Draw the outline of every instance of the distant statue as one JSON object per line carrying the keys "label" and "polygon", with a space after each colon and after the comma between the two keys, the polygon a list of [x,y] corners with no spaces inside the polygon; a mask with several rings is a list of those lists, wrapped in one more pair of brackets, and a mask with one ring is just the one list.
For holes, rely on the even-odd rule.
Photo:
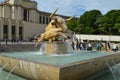
{"label": "distant statue", "polygon": [[61,18],[63,17],[58,16],[54,16],[56,12],[58,9],[58,7],[50,16],[51,21],[50,22],[46,28],[44,33],[41,34],[37,42],[38,43],[43,42],[41,41],[46,41],[46,40],[50,42],[55,41],[56,38],[60,36],[62,36],[66,38],[68,37],[64,34],[67,33],[68,27],[67,29],[66,22],[67,21],[71,20],[74,16],[70,17],[72,18],[66,19]]}

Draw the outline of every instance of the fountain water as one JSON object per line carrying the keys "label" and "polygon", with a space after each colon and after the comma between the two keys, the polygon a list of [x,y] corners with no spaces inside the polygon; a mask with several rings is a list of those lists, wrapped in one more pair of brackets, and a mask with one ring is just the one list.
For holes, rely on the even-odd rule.
{"label": "fountain water", "polygon": [[112,67],[107,63],[105,63],[108,67],[112,74],[114,78],[114,80],[117,80],[117,78],[113,71]]}
{"label": "fountain water", "polygon": [[10,75],[18,66],[17,64],[16,66],[12,68],[5,79],[5,80],[9,80],[8,79]]}
{"label": "fountain water", "polygon": [[118,65],[113,61],[112,61],[114,65],[117,65],[115,67],[119,73],[120,76],[120,70]]}
{"label": "fountain water", "polygon": [[[21,77],[15,74],[11,73],[8,79],[9,80],[28,80],[28,79]],[[0,75],[0,80],[6,80],[4,79],[8,76],[8,72],[4,70],[3,70]]]}
{"label": "fountain water", "polygon": [[[120,66],[119,65],[120,65],[120,63],[117,64],[113,66],[111,66],[107,63],[112,68],[112,72],[111,71],[110,69],[106,69],[106,70],[102,71],[99,74],[98,73],[95,75],[89,78],[87,80],[115,80],[114,76],[113,76],[113,73],[114,73],[114,74],[117,80],[120,80],[120,75],[119,76],[118,69],[116,68],[116,66],[119,68]],[[108,66],[107,67],[108,68]],[[112,73],[112,72],[114,72]],[[112,61],[113,62],[113,61]]]}
{"label": "fountain water", "polygon": [[0,75],[1,73],[6,66],[10,64],[8,63],[6,63],[0,70]]}
{"label": "fountain water", "polygon": [[[50,48],[54,48],[54,50],[55,52],[50,52],[52,53],[51,57],[52,55],[55,56],[53,55],[59,56],[63,54],[64,55],[61,50],[61,52],[59,52],[59,55],[55,53],[56,51],[57,53],[58,49],[57,42],[52,42],[49,44],[51,44]],[[64,51],[65,54],[68,53],[68,55],[72,53],[74,53],[74,52],[70,44],[71,43],[69,43],[65,41],[66,42],[62,42],[62,44],[66,45],[67,52],[65,53]],[[46,46],[48,43],[42,43],[39,51],[39,52],[37,53],[42,55],[47,53],[45,52]],[[63,47],[64,49],[66,48],[64,47]],[[61,43],[60,41],[59,44]],[[49,53],[48,55],[50,55]],[[70,39],[70,41],[71,41],[71,40]],[[60,47],[60,46],[59,45],[59,47]]]}

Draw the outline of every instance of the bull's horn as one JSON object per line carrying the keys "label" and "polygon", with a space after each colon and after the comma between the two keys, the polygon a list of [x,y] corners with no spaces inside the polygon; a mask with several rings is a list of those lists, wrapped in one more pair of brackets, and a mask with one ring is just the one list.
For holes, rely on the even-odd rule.
{"label": "bull's horn", "polygon": [[50,20],[56,12],[57,12],[58,8],[56,8],[56,9],[50,16]]}
{"label": "bull's horn", "polygon": [[72,19],[77,15],[75,13],[75,15],[67,19],[66,20],[66,21],[70,21]]}

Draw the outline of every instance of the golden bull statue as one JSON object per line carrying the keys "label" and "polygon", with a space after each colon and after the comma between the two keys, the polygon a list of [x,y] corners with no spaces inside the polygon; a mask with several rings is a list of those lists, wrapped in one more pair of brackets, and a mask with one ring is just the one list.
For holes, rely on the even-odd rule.
{"label": "golden bull statue", "polygon": [[71,19],[75,16],[70,17],[72,18],[67,19],[63,19],[63,18],[58,16],[54,16],[58,9],[58,7],[50,16],[51,21],[50,22],[46,28],[44,33],[40,35],[39,39],[38,39],[37,43],[39,43],[43,41],[47,41],[46,40],[50,42],[54,41],[56,37],[60,36],[64,36],[66,38],[68,37],[63,33],[66,33],[68,29],[66,25],[66,21],[72,20]]}
{"label": "golden bull statue", "polygon": [[50,42],[54,40],[54,37],[59,36],[64,36],[66,38],[68,37],[61,32],[63,32],[62,28],[54,28],[50,29],[51,30],[44,32],[46,33],[41,34],[40,39],[39,37],[38,42],[41,42],[47,40]]}

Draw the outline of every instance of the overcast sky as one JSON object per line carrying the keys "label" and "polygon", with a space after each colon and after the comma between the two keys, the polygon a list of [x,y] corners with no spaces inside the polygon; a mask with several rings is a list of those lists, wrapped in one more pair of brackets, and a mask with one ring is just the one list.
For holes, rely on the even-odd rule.
{"label": "overcast sky", "polygon": [[[42,11],[49,12],[53,12],[58,6],[59,10],[58,9],[57,14],[65,15],[67,16],[71,16],[75,14],[77,14],[77,16],[83,15],[82,14],[86,11],[87,11],[95,9],[99,10],[103,13],[101,14],[104,14],[108,11],[114,9],[120,9],[120,0],[33,0],[36,1],[38,4],[38,9]],[[0,0],[1,1],[3,0]]]}

